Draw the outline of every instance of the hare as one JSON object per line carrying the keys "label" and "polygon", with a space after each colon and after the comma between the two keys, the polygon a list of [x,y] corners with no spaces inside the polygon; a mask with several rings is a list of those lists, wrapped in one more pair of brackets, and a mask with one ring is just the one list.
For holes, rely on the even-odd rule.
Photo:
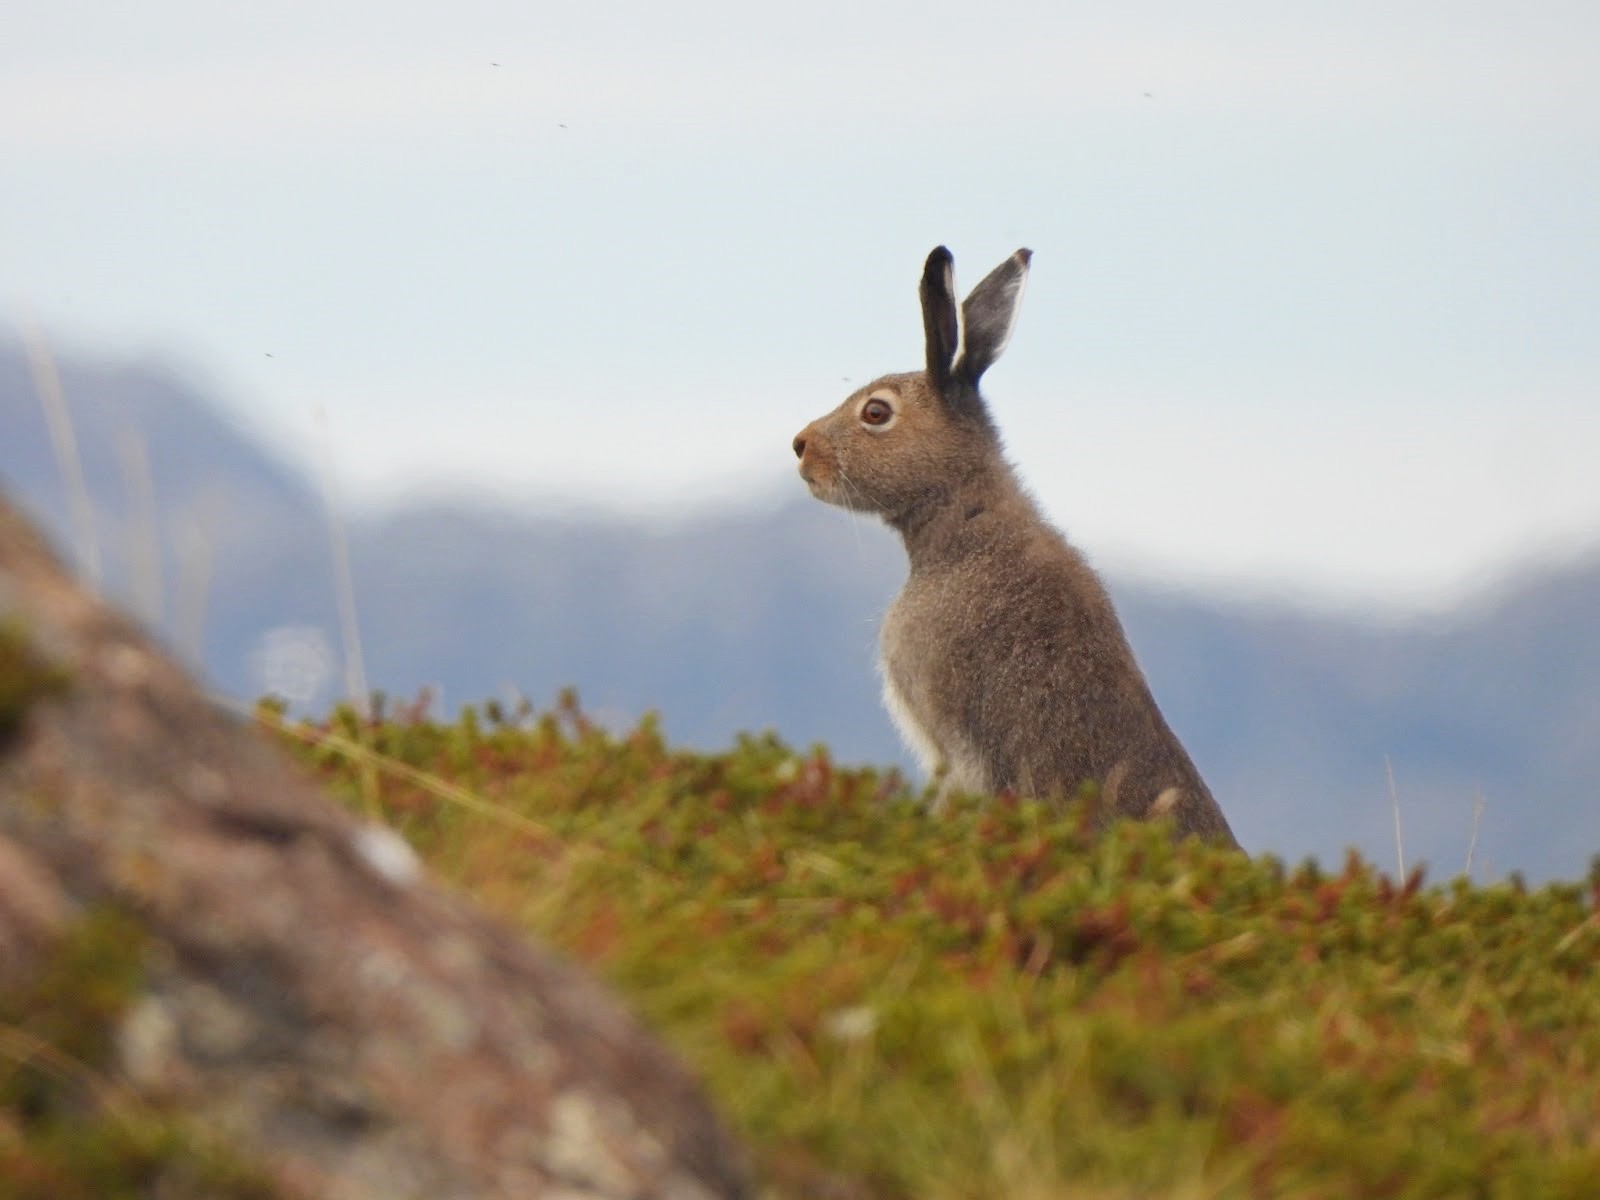
{"label": "hare", "polygon": [[929,774],[942,779],[940,795],[1010,791],[1033,797],[1072,796],[1089,780],[1099,785],[1101,819],[1171,814],[1178,832],[1237,846],[1227,821],[1150,694],[1103,584],[1083,557],[1046,521],[1004,457],[1001,438],[977,385],[1011,338],[1032,255],[1021,248],[986,276],[958,308],[951,253],[941,245],[928,256],[920,286],[926,356],[924,370],[883,376],[849,396],[838,408],[808,425],[793,441],[801,476],[817,499],[854,511],[877,514],[901,535],[909,559],[909,577],[881,623],[880,658],[884,703],[905,740]]}

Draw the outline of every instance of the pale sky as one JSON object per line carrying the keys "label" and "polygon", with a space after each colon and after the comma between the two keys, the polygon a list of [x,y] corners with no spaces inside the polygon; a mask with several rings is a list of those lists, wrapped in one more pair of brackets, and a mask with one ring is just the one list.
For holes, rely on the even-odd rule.
{"label": "pale sky", "polygon": [[325,411],[345,490],[365,505],[443,489],[652,514],[802,497],[788,444],[796,430],[871,376],[921,363],[915,287],[923,256],[944,241],[968,285],[1020,244],[1037,255],[1017,333],[984,385],[1019,468],[1051,515],[1098,563],[1168,582],[1291,592],[1318,603],[1389,607],[1446,602],[1496,570],[1600,545],[1600,10],[1591,3],[846,3],[382,4],[0,1],[0,325],[36,316],[59,347],[172,361],[292,454],[320,454],[315,413]]}

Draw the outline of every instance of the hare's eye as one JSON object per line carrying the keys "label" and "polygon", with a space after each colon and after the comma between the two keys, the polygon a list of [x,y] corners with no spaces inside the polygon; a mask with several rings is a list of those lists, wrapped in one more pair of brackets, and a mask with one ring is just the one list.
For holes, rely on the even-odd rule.
{"label": "hare's eye", "polygon": [[885,424],[893,417],[894,413],[892,406],[886,401],[878,398],[871,398],[863,406],[860,412],[860,419],[869,426],[881,426]]}

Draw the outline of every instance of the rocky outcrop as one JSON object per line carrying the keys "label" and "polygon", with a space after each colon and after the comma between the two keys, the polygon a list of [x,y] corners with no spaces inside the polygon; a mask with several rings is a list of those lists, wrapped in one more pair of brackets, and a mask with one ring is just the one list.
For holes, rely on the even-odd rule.
{"label": "rocky outcrop", "polygon": [[507,1197],[697,1200],[748,1195],[738,1155],[693,1080],[603,989],[566,963],[429,882],[396,835],[361,824],[322,797],[263,737],[218,710],[130,624],[79,587],[13,511],[0,500],[0,983],[18,977],[74,915],[107,906],[128,912],[148,936],[139,990],[114,1029],[115,1065],[145,1097],[202,1115],[206,1126],[259,1159],[288,1189],[335,1200]]}

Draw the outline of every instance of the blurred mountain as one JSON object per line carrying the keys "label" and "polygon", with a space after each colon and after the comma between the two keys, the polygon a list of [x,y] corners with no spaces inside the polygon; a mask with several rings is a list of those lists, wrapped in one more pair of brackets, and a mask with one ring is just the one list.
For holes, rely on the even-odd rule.
{"label": "blurred mountain", "polygon": [[[1406,859],[1452,875],[1464,866],[1481,796],[1473,873],[1577,877],[1600,845],[1600,558],[1576,566],[1527,573],[1448,615],[1387,626],[1110,581],[1130,636],[1162,707],[1205,773],[1247,848],[1335,863],[1350,844],[1386,865],[1396,860],[1387,760],[1400,804]],[[438,501],[350,522],[350,558],[368,681],[402,699],[430,686],[444,705],[523,693],[542,703],[570,682],[596,714],[619,724],[655,708],[673,739],[712,748],[742,729],[775,728],[794,745],[824,742],[844,761],[902,762],[901,751],[878,702],[873,657],[877,619],[904,574],[900,547],[888,531],[799,497],[789,505],[656,525],[561,514],[535,516]],[[74,359],[59,366],[94,506],[105,585],[205,668],[219,690],[246,698],[270,689],[317,709],[346,686],[327,526],[316,491],[183,379],[156,365],[100,365]],[[0,341],[0,483],[68,546],[76,545],[68,500],[25,355]]]}

